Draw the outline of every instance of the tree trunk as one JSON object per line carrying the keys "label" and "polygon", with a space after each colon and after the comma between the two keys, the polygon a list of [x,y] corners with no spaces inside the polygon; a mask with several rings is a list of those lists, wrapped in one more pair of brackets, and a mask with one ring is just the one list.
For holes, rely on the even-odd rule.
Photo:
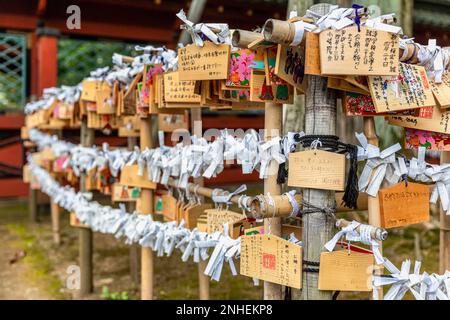
{"label": "tree trunk", "polygon": [[[306,94],[305,123],[305,131],[307,135],[317,134],[318,135],[336,135],[336,102],[335,91],[327,88],[327,78],[316,76],[308,76],[308,88]],[[333,237],[334,221],[331,217],[320,212],[305,215],[303,218],[303,232],[302,236],[303,248],[303,259],[310,262],[319,262],[321,253],[326,242]],[[318,273],[308,272],[303,272],[303,281],[302,298],[305,300],[331,300],[332,291],[322,291],[318,290]],[[309,203],[320,208],[333,207],[335,200],[335,192],[333,191],[310,189],[303,189],[303,198]]]}

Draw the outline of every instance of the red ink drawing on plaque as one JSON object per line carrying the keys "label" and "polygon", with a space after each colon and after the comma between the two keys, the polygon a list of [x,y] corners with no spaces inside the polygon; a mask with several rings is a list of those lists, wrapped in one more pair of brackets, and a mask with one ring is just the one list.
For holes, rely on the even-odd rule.
{"label": "red ink drawing on plaque", "polygon": [[263,257],[262,262],[264,268],[274,270],[276,269],[276,256],[273,254],[263,253]]}

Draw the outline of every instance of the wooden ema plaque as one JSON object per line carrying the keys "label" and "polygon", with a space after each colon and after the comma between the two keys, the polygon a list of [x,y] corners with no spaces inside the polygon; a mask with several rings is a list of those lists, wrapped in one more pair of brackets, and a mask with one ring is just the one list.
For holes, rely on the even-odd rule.
{"label": "wooden ema plaque", "polygon": [[391,187],[379,190],[380,215],[381,223],[381,227],[386,228],[392,228],[429,221],[429,199],[430,195],[428,186],[421,184],[409,182],[406,187],[405,182],[401,182]]}
{"label": "wooden ema plaque", "polygon": [[369,251],[363,250],[367,252],[357,252],[351,249],[345,249],[331,252],[322,252],[320,256],[320,263],[318,287],[319,290],[338,291],[363,291],[367,292],[372,291],[372,276],[374,261],[373,254]]}
{"label": "wooden ema plaque", "polygon": [[308,50],[305,50],[305,74],[316,75],[321,75],[320,58],[320,54],[319,35],[318,33],[306,32],[306,40],[305,46]]}
{"label": "wooden ema plaque", "polygon": [[205,41],[203,47],[199,47],[194,44],[192,44],[178,50],[179,64],[179,80],[210,80],[227,79],[228,73],[228,68],[230,56],[230,46],[226,44],[216,45],[209,41]]}
{"label": "wooden ema plaque", "polygon": [[305,46],[301,45],[296,47],[286,46],[279,44],[277,50],[276,61],[274,69],[274,74],[281,79],[285,81],[299,90],[303,93],[306,91],[305,61]]}
{"label": "wooden ema plaque", "polygon": [[361,32],[358,32],[358,26],[353,26],[339,30],[328,30],[321,32],[319,36],[320,48],[321,71],[323,75],[397,75],[398,71],[399,42],[398,35],[378,30],[365,27],[361,27]]}
{"label": "wooden ema plaque", "polygon": [[144,167],[143,173],[142,177],[138,175],[138,164],[133,165],[125,165],[121,171],[120,180],[120,184],[129,186],[130,187],[137,187],[147,189],[156,189],[156,183],[148,179],[147,167]]}
{"label": "wooden ema plaque", "polygon": [[403,116],[401,115],[389,116],[388,119],[389,124],[394,125],[415,129],[419,129],[429,131],[438,132],[446,134],[450,134],[450,128],[449,124],[450,116],[450,110],[442,110],[438,105],[431,107],[421,108],[421,112],[425,108],[428,114],[419,117],[411,116]]}
{"label": "wooden ema plaque", "polygon": [[288,186],[293,187],[309,188],[318,189],[343,191],[345,187],[345,155],[319,150],[308,150],[289,154],[289,163]]}
{"label": "wooden ema plaque", "polygon": [[424,147],[428,150],[443,151],[450,151],[450,135],[441,133],[406,128],[405,133],[405,148],[410,149],[416,149],[416,150],[420,147]]}
{"label": "wooden ema plaque", "polygon": [[433,81],[430,82],[431,88],[434,95],[441,108],[450,108],[450,71],[447,71],[442,77],[442,83],[438,84]]}
{"label": "wooden ema plaque", "polygon": [[177,200],[175,197],[169,194],[165,194],[161,196],[162,205],[162,209],[161,212],[167,221],[172,221],[177,220],[177,213],[179,209],[178,207]]}
{"label": "wooden ema plaque", "polygon": [[197,222],[200,216],[204,214],[205,210],[212,209],[212,204],[197,204],[188,208],[184,211],[183,218],[186,224],[185,226],[186,228],[191,230],[197,227]]}
{"label": "wooden ema plaque", "polygon": [[85,79],[87,80],[83,80],[82,85],[81,97],[80,98],[81,100],[92,101],[96,101],[96,98],[97,90],[99,90],[101,86],[101,81],[99,80],[91,80]]}
{"label": "wooden ema plaque", "polygon": [[385,112],[402,110],[430,106],[434,106],[435,102],[431,88],[424,67],[401,63],[399,65],[399,72],[395,77],[385,76],[368,77],[369,81],[369,88],[377,112]]}
{"label": "wooden ema plaque", "polygon": [[274,84],[270,85],[272,92],[272,99],[267,98],[269,97],[264,97],[264,91],[263,87],[266,80],[266,75],[264,71],[256,70],[252,69],[251,73],[251,77],[249,97],[250,101],[257,102],[265,102],[269,101],[275,103],[284,104],[292,104],[294,97],[293,87],[288,84]]}
{"label": "wooden ema plaque", "polygon": [[140,191],[138,188],[129,187],[124,185],[122,185],[119,183],[114,183],[112,186],[112,192],[111,196],[113,202],[133,202],[137,201]]}
{"label": "wooden ema plaque", "polygon": [[340,78],[328,77],[327,83],[327,87],[330,88],[347,92],[354,93],[364,94],[369,94],[369,92],[348,82],[345,80]]}
{"label": "wooden ema plaque", "polygon": [[233,223],[241,220],[244,218],[243,214],[224,209],[212,209],[208,210],[204,210],[207,216],[207,232],[211,234],[215,232],[223,232],[224,228],[223,225],[226,223],[232,224]]}
{"label": "wooden ema plaque", "polygon": [[179,72],[175,71],[175,72],[164,73],[164,98],[167,103],[200,103],[202,97],[194,92],[195,86],[196,81],[192,80],[179,80]]}
{"label": "wooden ema plaque", "polygon": [[240,274],[270,282],[299,289],[302,288],[302,248],[298,245],[292,243],[273,235],[253,235],[249,236],[241,236]]}
{"label": "wooden ema plaque", "polygon": [[71,212],[69,218],[70,226],[74,227],[85,228],[90,228],[89,226],[81,223],[74,212]]}

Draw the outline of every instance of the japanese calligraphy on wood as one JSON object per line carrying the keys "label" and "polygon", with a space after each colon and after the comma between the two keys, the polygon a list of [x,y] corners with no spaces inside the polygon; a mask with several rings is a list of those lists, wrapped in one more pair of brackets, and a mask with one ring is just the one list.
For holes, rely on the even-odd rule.
{"label": "japanese calligraphy on wood", "polygon": [[353,26],[340,30],[328,30],[321,32],[319,37],[320,47],[321,72],[325,75],[397,75],[398,71],[399,41],[397,35],[382,31],[365,27],[361,27],[361,32],[358,32],[358,26]]}
{"label": "japanese calligraphy on wood", "polygon": [[360,291],[372,291],[372,276],[374,260],[373,254],[351,251],[345,249],[331,252],[322,252],[320,258],[320,266],[318,286],[319,290]]}
{"label": "japanese calligraphy on wood", "polygon": [[[396,125],[411,128],[450,134],[449,119],[450,121],[450,111],[446,111],[442,110],[439,106],[430,107],[431,111],[426,111],[432,114],[431,116],[423,117],[405,116],[401,116],[397,115],[388,117],[388,122],[393,125]],[[423,109],[429,109],[427,108],[420,108]]]}
{"label": "japanese calligraphy on wood", "polygon": [[298,89],[302,92],[305,92],[306,88],[305,65],[305,49],[304,44],[296,47],[284,46],[279,43],[277,51],[276,62],[274,70],[275,75]]}
{"label": "japanese calligraphy on wood", "polygon": [[164,73],[164,98],[166,102],[196,103],[200,103],[201,99],[200,95],[194,93],[195,81],[191,80],[187,80],[183,81],[179,80],[179,72],[175,71],[175,72]]}
{"label": "japanese calligraphy on wood", "polygon": [[425,185],[416,183],[408,182],[407,186],[403,181],[391,187],[382,189],[379,192],[380,210],[381,226],[384,228],[391,228],[429,221],[429,187]]}
{"label": "japanese calligraphy on wood", "polygon": [[230,46],[226,44],[216,45],[206,40],[203,47],[199,47],[194,44],[192,44],[178,50],[179,64],[179,80],[204,80],[227,79],[228,73],[228,67],[230,55]]}
{"label": "japanese calligraphy on wood", "polygon": [[224,228],[223,224],[229,223],[233,223],[241,220],[245,217],[240,213],[234,212],[229,210],[213,209],[205,210],[205,212],[207,215],[207,227],[208,233],[213,233],[217,231],[223,232]]}
{"label": "japanese calligraphy on wood", "polygon": [[343,191],[345,184],[345,155],[319,150],[309,150],[289,154],[289,163],[288,186],[295,187],[309,188],[331,190],[338,190]]}
{"label": "japanese calligraphy on wood", "polygon": [[432,91],[441,108],[450,108],[450,72],[446,72],[442,77],[442,83],[436,83],[433,81],[430,82]]}
{"label": "japanese calligraphy on wood", "polygon": [[427,76],[424,67],[401,63],[399,65],[399,73],[393,77],[379,76],[369,77],[369,86],[375,107],[377,112],[382,112],[402,110],[430,106],[434,106],[435,102]]}
{"label": "japanese calligraphy on wood", "polygon": [[302,248],[297,245],[273,235],[251,235],[241,237],[241,248],[240,273],[243,275],[299,289],[302,287]]}

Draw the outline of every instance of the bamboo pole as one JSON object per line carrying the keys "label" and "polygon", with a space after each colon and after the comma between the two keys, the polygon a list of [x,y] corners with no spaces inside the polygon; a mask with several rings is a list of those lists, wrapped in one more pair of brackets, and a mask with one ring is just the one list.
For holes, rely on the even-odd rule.
{"label": "bamboo pole", "polygon": [[59,245],[60,245],[61,241],[60,232],[60,207],[54,202],[52,197],[51,202],[51,212],[52,228],[53,240],[54,244]]}
{"label": "bamboo pole", "polygon": [[[264,137],[266,141],[281,134],[282,116],[282,105],[269,102],[265,102],[265,124]],[[268,178],[264,179],[264,194],[281,195],[281,186],[277,182],[278,165],[274,160],[269,165],[269,174]],[[264,284],[264,300],[280,300],[283,298],[281,285],[272,283],[265,281]],[[281,236],[281,220],[278,216],[274,218],[268,218],[264,220],[264,229],[269,231],[272,234],[276,236]]]}
{"label": "bamboo pole", "polygon": [[[148,247],[141,247],[141,300],[153,300],[154,280],[154,255],[152,249]],[[154,145],[153,137],[151,127],[151,122],[152,118],[150,114],[145,118],[141,118],[140,137],[140,147],[142,151],[147,147],[152,148]],[[153,190],[147,189],[141,189],[141,196],[143,214],[153,214]]]}
{"label": "bamboo pole", "polygon": [[[139,269],[140,259],[140,247],[136,242],[130,245],[129,257],[130,275],[131,280],[133,284],[138,285],[139,283],[139,275],[140,267]],[[137,137],[127,137],[127,150],[132,151],[137,144]],[[133,213],[136,209],[136,202],[132,201],[133,202],[127,202],[127,212]]]}
{"label": "bamboo pole", "polygon": [[[207,265],[207,261],[199,259],[198,268],[198,273],[199,295],[199,300],[210,300],[210,290],[209,277],[204,274]],[[199,138],[203,136],[202,127],[202,119],[201,108],[191,108],[191,129],[193,134]],[[203,187],[204,181],[203,177],[199,177],[194,179],[194,183],[199,186]]]}
{"label": "bamboo pole", "polygon": [[[450,270],[450,216],[445,213],[441,206],[440,211],[440,240],[439,263],[439,268],[440,274],[443,274],[446,270]],[[450,151],[443,151],[441,154],[441,163],[450,163]]]}
{"label": "bamboo pole", "polygon": [[[60,245],[60,210],[59,206],[55,203],[53,197],[50,197],[51,222],[52,226],[52,230],[53,240],[54,244],[59,245]],[[58,130],[54,133],[61,139],[62,137],[62,130]],[[58,180],[57,176],[55,179]]]}
{"label": "bamboo pole", "polygon": [[[187,17],[192,23],[198,23],[202,15],[207,1],[205,0],[193,0],[190,5]],[[186,30],[182,30],[180,37],[178,42],[183,44],[184,45],[188,44],[190,40],[190,36],[188,32]]]}
{"label": "bamboo pole", "polygon": [[[380,214],[379,200],[378,196],[374,197],[368,197],[368,216],[369,224],[375,226],[379,227],[381,225]],[[376,134],[375,121],[374,117],[364,117],[364,133],[366,136],[369,143],[378,147],[379,143],[378,138]],[[376,275],[380,275],[384,272],[382,266],[378,266],[373,273]],[[382,300],[383,294],[381,287],[378,291],[378,298]],[[382,244],[380,241],[379,248],[382,254]]]}
{"label": "bamboo pole", "polygon": [[37,201],[38,195],[37,197],[38,192],[37,190],[32,188],[32,184],[30,182],[29,187],[28,207],[29,209],[29,217],[30,221],[34,223],[38,222],[38,206]]}
{"label": "bamboo pole", "polygon": [[[386,240],[388,236],[388,232],[384,229],[379,227],[373,226],[371,226],[370,232],[371,238],[375,240],[382,241]],[[351,222],[344,219],[340,219],[336,221],[336,226],[340,228],[347,227]],[[357,228],[356,226],[356,231],[360,232],[360,226],[358,226]]]}
{"label": "bamboo pole", "polygon": [[[92,292],[93,290],[93,240],[92,229],[83,227],[78,229],[79,235],[79,248],[80,270],[80,290],[79,295],[82,297]],[[85,116],[82,120],[81,129],[81,136],[80,138],[82,146],[87,147],[91,147],[94,143],[94,129],[87,128],[87,119]],[[80,192],[86,192],[86,173],[82,173],[80,177]]]}
{"label": "bamboo pole", "polygon": [[258,32],[255,32],[244,30],[237,29],[233,31],[232,38],[232,44],[234,47],[243,48],[248,48],[248,45],[257,40],[263,38],[262,34]]}

